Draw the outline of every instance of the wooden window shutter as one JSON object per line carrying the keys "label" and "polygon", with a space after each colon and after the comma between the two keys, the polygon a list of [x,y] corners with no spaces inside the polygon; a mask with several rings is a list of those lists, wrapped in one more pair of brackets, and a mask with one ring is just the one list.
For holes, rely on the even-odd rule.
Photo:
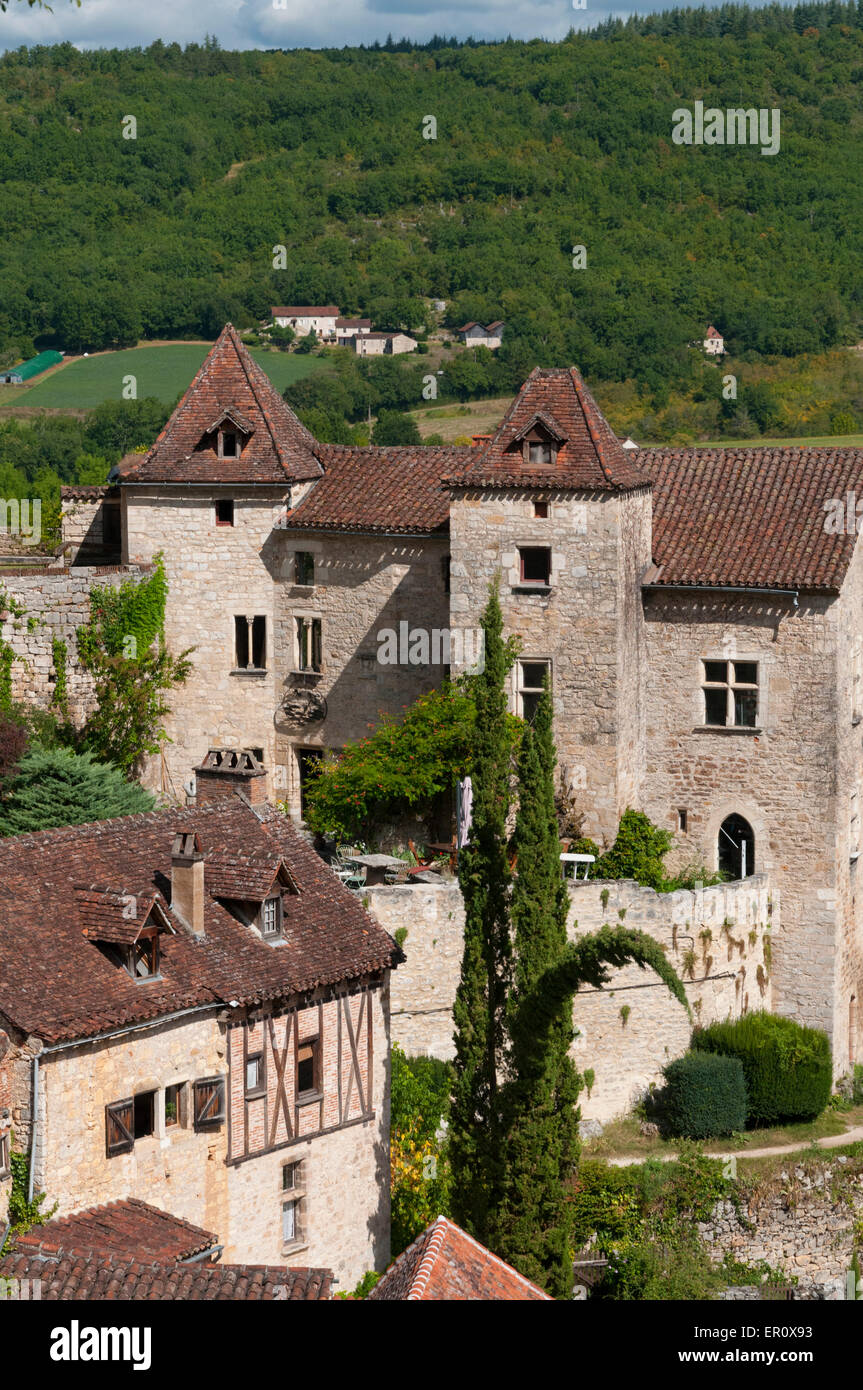
{"label": "wooden window shutter", "polygon": [[131,1151],[134,1145],[134,1103],[132,1097],[106,1106],[106,1156],[112,1156]]}
{"label": "wooden window shutter", "polygon": [[194,1127],[196,1131],[215,1128],[221,1125],[225,1118],[225,1082],[223,1078],[210,1078],[194,1082]]}

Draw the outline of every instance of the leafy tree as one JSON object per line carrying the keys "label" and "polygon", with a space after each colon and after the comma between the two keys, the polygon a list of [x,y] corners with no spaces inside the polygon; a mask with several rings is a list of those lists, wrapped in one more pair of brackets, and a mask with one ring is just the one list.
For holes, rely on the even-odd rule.
{"label": "leafy tree", "polygon": [[505,1015],[512,974],[512,952],[509,921],[511,873],[507,854],[506,823],[510,805],[511,740],[508,735],[505,680],[515,655],[503,638],[498,579],[494,581],[481,621],[485,642],[485,667],[473,682],[476,718],[472,764],[473,803],[470,842],[459,854],[458,876],[465,909],[464,946],[460,980],[453,1008],[456,1054],[451,1125],[450,1154],[453,1177],[452,1202],[455,1219],[485,1244],[488,1240],[495,1212],[503,1196],[503,1128],[498,1081],[504,1057]]}
{"label": "leafy tree", "polygon": [[397,1043],[392,1047],[391,1162],[392,1255],[400,1254],[438,1215],[447,1214],[449,1206],[449,1171],[445,1140],[439,1139],[439,1132],[449,1110],[452,1067],[449,1063],[430,1057],[407,1057]]}
{"label": "leafy tree", "polygon": [[669,832],[655,826],[643,812],[628,809],[621,818],[613,847],[598,859],[593,870],[593,877],[601,879],[635,879],[638,883],[661,890],[665,879],[663,859],[673,843]]}
{"label": "leafy tree", "polygon": [[397,410],[382,409],[372,431],[371,444],[382,446],[415,445],[422,444],[422,439],[416,421],[412,416]]}
{"label": "leafy tree", "polygon": [[299,341],[296,348],[296,352],[302,354],[308,354],[317,346],[318,342],[317,336],[314,329],[310,329],[308,334],[302,337]]}
{"label": "leafy tree", "polygon": [[90,753],[78,754],[68,749],[44,750],[35,747],[24,755],[6,786],[0,802],[0,834],[7,836],[147,811],[155,805],[154,797],[138,785],[128,782],[117,768],[97,761]]}

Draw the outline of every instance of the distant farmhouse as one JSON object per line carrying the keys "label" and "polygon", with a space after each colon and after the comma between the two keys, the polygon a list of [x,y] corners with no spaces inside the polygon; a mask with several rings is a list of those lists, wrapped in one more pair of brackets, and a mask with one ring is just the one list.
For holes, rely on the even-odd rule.
{"label": "distant farmhouse", "polygon": [[349,345],[356,337],[370,334],[372,326],[370,319],[362,318],[339,317],[336,321],[336,337],[338,345]]}
{"label": "distant farmhouse", "polygon": [[322,342],[350,347],[362,355],[394,354],[413,351],[417,346],[417,341],[405,333],[385,331],[372,332],[371,320],[366,318],[341,317],[339,306],[292,306],[272,307],[271,314],[274,327],[291,327],[299,337],[306,337],[312,330]]}
{"label": "distant farmhouse", "polygon": [[327,341],[337,341],[337,322],[340,317],[339,306],[328,306],[289,306],[273,307],[271,313],[273,322],[276,327],[290,327],[300,336],[306,336],[313,331],[320,340]]}
{"label": "distant farmhouse", "polygon": [[723,337],[714,326],[710,325],[707,330],[703,345],[705,352],[711,355],[723,355],[725,350]]}
{"label": "distant farmhouse", "polygon": [[459,336],[462,342],[469,346],[483,346],[493,349],[499,348],[502,343],[505,324],[501,319],[484,326],[476,321],[470,321],[457,330]]}
{"label": "distant farmhouse", "polygon": [[52,366],[56,366],[63,362],[63,354],[53,350],[47,350],[28,360],[14,367],[5,369],[0,374],[0,384],[23,385],[35,378]]}
{"label": "distant farmhouse", "polygon": [[352,341],[355,352],[361,355],[397,354],[414,351],[417,346],[417,340],[402,332],[372,332],[355,336]]}

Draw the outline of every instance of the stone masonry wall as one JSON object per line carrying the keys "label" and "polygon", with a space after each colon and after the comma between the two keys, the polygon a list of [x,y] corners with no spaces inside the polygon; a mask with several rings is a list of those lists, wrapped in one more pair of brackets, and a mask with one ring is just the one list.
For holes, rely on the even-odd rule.
{"label": "stone masonry wall", "polygon": [[[563,778],[583,800],[586,835],[614,837],[621,813],[636,799],[643,766],[643,698],[646,675],[638,578],[650,561],[650,500],[648,495],[555,494],[550,484],[547,518],[534,516],[535,489],[522,494],[481,492],[458,495],[451,504],[452,625],[477,626],[494,575],[501,575],[500,597],[505,633],[521,639],[521,659],[551,662],[555,722],[554,733]],[[548,592],[526,591],[520,584],[518,547],[551,547],[551,584]],[[518,663],[511,674],[511,706],[517,710]]]}
{"label": "stone masonry wall", "polygon": [[55,638],[62,640],[67,648],[67,690],[70,715],[77,722],[82,722],[93,709],[93,685],[91,677],[77,665],[76,630],[90,619],[89,593],[92,586],[116,586],[143,573],[141,567],[128,568],[96,566],[61,570],[41,570],[37,572],[4,572],[0,578],[0,588],[26,611],[21,617],[11,611],[0,627],[0,639],[12,646],[14,657],[11,672],[13,702],[49,708],[54,694],[56,677],[52,644]]}
{"label": "stone masonry wall", "polygon": [[[629,881],[571,883],[568,930],[573,939],[609,922],[643,930],[660,942],[685,984],[695,1022],[708,1023],[771,1006],[771,985],[764,959],[764,938],[779,925],[779,904],[766,875],[758,875],[739,883],[662,895]],[[603,1121],[627,1112],[653,1082],[661,1082],[661,1067],[687,1049],[692,1029],[684,1010],[652,974],[632,965],[614,973],[606,991],[582,990],[574,1000],[574,1022],[579,1032],[572,1050],[580,1069],[593,1068],[596,1079],[590,1097],[581,1095],[582,1116]],[[366,890],[370,910],[392,935],[402,926],[408,930],[403,946],[407,959],[392,978],[392,1036],[408,1053],[453,1056],[451,1011],[461,967],[464,912],[459,886],[452,883],[440,886],[372,887]]]}
{"label": "stone masonry wall", "polygon": [[[290,718],[283,706],[277,716],[277,760],[291,813],[300,814],[298,748],[337,748],[366,736],[385,711],[397,717],[422,694],[441,684],[445,670],[442,661],[382,663],[379,633],[388,628],[398,636],[401,624],[406,624],[406,636],[416,629],[444,631],[449,623],[449,600],[445,591],[443,562],[448,552],[448,539],[313,535],[285,531],[277,532],[279,551],[276,602],[276,631],[281,679],[278,695],[310,692],[326,701],[326,719],[309,722]],[[322,620],[323,673],[291,675],[297,668],[296,619],[301,616]],[[295,554],[302,550],[314,555],[314,587],[297,586],[294,581]]]}
{"label": "stone masonry wall", "polygon": [[[655,823],[676,832],[679,809],[687,812],[687,834],[677,836],[676,855],[717,867],[719,826],[730,813],[742,814],[755,831],[755,870],[768,873],[782,895],[783,927],[774,936],[773,968],[777,1011],[833,1034],[838,937],[837,826],[847,820],[848,808],[837,803],[837,734],[839,711],[836,679],[837,611],[835,601],[801,595],[797,609],[789,598],[653,593],[646,598],[645,609],[651,679],[648,709],[648,749],[643,808]],[[701,688],[703,659],[734,659],[759,663],[759,727],[749,730],[705,728]]]}
{"label": "stone masonry wall", "polygon": [[[780,1189],[760,1200],[743,1203],[740,1214],[731,1200],[718,1203],[709,1222],[698,1224],[698,1231],[717,1263],[727,1253],[746,1264],[763,1261],[798,1278],[802,1297],[823,1290],[822,1296],[837,1300],[845,1297],[846,1277],[855,1247],[854,1227],[863,1218],[863,1173],[842,1172],[848,1162],[842,1156],[828,1164],[800,1166],[790,1162],[780,1176]],[[836,1192],[837,1182],[842,1183],[843,1193]]]}

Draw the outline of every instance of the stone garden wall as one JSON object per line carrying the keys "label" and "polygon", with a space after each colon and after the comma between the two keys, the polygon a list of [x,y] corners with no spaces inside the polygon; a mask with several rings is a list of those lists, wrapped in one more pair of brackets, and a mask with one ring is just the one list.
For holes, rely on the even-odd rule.
{"label": "stone garden wall", "polygon": [[[704,1024],[771,1006],[769,933],[779,926],[779,905],[765,874],[704,890],[658,894],[631,881],[571,883],[570,890],[569,934],[574,939],[609,922],[643,930],[660,942],[685,984],[694,1020]],[[609,987],[601,992],[587,988],[575,998],[574,1020],[579,1033],[573,1050],[580,1069],[596,1073],[590,1096],[581,1095],[583,1118],[603,1122],[629,1111],[652,1082],[660,1083],[663,1065],[687,1049],[692,1028],[683,1008],[651,973],[633,966],[614,972]],[[364,895],[373,914],[391,934],[405,932],[402,946],[408,959],[392,976],[392,1037],[410,1054],[424,1053],[445,1058],[453,1056],[451,1011],[461,967],[464,909],[458,885],[451,880],[438,886],[372,887]]]}

